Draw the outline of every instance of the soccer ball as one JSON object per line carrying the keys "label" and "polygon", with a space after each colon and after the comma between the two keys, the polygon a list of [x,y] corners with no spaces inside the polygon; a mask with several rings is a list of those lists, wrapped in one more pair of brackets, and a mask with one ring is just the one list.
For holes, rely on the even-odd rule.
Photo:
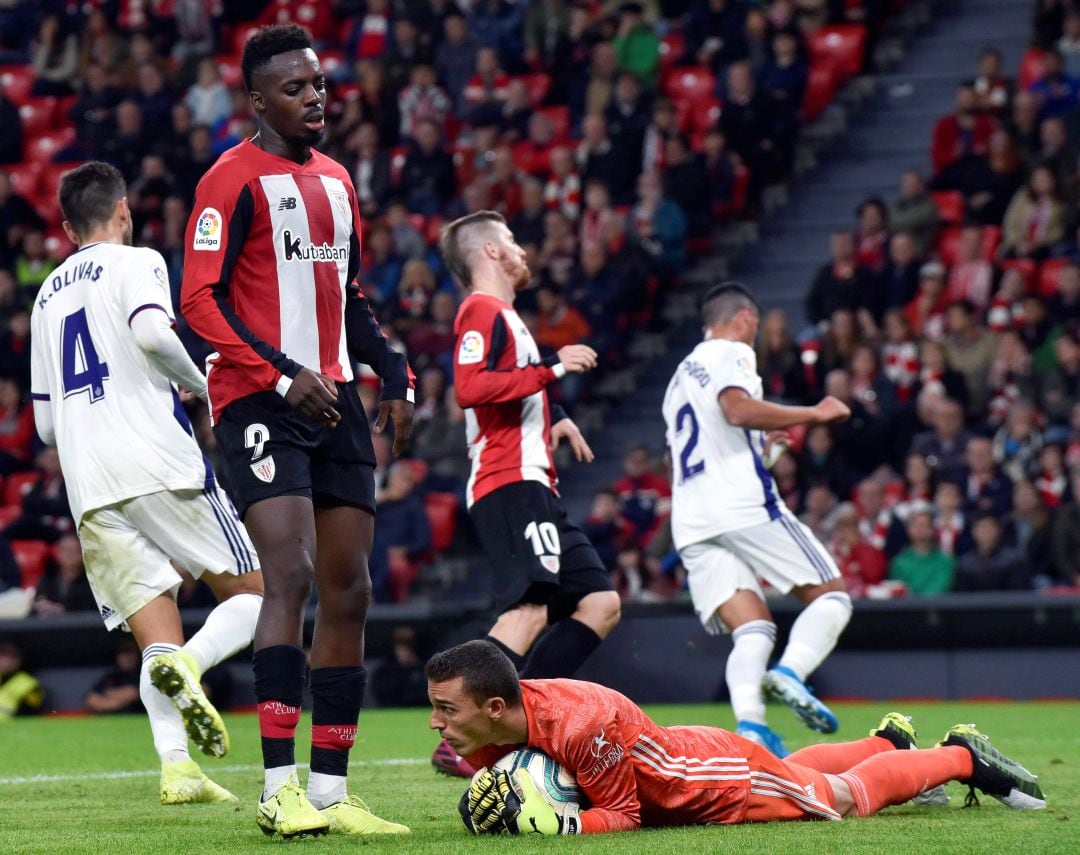
{"label": "soccer ball", "polygon": [[568,808],[579,808],[582,800],[582,796],[574,778],[566,769],[549,756],[536,749],[525,748],[513,751],[498,760],[493,768],[511,773],[520,768],[526,769],[540,792],[560,816],[564,815]]}

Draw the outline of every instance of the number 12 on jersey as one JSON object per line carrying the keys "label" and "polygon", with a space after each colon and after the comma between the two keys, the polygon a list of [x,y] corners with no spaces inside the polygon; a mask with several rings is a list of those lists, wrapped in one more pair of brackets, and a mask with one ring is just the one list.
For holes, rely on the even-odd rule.
{"label": "number 12 on jersey", "polygon": [[108,365],[100,359],[91,338],[85,307],[65,317],[62,323],[60,350],[64,398],[88,390],[91,403],[101,400],[105,397],[104,382],[109,376]]}
{"label": "number 12 on jersey", "polygon": [[685,441],[679,454],[680,483],[684,483],[705,471],[705,462],[703,457],[696,461],[692,461],[699,439],[699,426],[695,411],[690,403],[686,403],[678,411],[676,415],[676,438],[686,437]]}

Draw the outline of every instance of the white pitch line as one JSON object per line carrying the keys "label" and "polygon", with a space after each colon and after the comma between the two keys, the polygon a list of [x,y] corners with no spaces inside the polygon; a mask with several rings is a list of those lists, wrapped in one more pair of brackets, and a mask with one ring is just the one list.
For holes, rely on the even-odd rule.
{"label": "white pitch line", "polygon": [[[81,774],[50,775],[46,774],[0,778],[0,785],[19,785],[41,783],[56,783],[95,780],[110,780],[136,778],[157,778],[160,774],[160,770],[135,770],[131,771],[91,772]],[[419,758],[386,758],[364,761],[354,761],[352,765],[365,766],[398,766],[426,764],[430,761]],[[263,766],[247,763],[246,765],[208,766],[206,771],[234,773],[262,771]],[[307,764],[297,764],[299,768],[307,768]]]}

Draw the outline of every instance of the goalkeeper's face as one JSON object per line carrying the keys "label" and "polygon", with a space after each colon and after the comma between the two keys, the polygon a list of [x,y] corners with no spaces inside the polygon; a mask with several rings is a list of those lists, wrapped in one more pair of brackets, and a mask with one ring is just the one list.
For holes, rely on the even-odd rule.
{"label": "goalkeeper's face", "polygon": [[479,705],[465,690],[462,676],[443,682],[429,682],[429,698],[433,708],[429,720],[430,728],[436,730],[460,755],[468,755],[483,746],[493,742],[495,722],[506,705],[501,698],[492,698]]}

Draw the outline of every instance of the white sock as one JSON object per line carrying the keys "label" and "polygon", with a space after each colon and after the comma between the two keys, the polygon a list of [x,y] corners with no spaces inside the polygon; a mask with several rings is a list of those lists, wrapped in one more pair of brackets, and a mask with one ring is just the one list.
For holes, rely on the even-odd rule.
{"label": "white sock", "polygon": [[243,593],[232,596],[218,605],[207,617],[201,629],[192,636],[182,649],[194,657],[202,673],[247,647],[253,639],[263,597],[257,594]]}
{"label": "white sock", "polygon": [[726,680],[733,710],[736,720],[762,724],[766,723],[764,702],[761,685],[768,661],[774,647],[777,629],[773,622],[765,620],[754,620],[740,626],[732,632],[733,648],[726,663]]}
{"label": "white sock", "polygon": [[817,669],[834,648],[852,613],[852,601],[846,592],[835,591],[821,595],[804,608],[794,623],[789,638],[788,643],[778,664],[791,670],[803,681]]}
{"label": "white sock", "polygon": [[158,655],[178,650],[177,645],[165,643],[152,643],[145,648],[142,655],[142,666],[140,676],[140,697],[148,715],[156,751],[162,763],[173,762],[190,759],[188,752],[188,737],[181,717],[171,700],[154,687],[150,680],[148,662]]}
{"label": "white sock", "polygon": [[294,765],[290,765],[264,769],[264,788],[262,801],[265,801],[272,797],[296,775],[298,768]]}
{"label": "white sock", "polygon": [[309,800],[316,808],[321,809],[342,801],[346,796],[346,777],[321,773],[311,772],[308,779],[307,790],[307,796]]}

